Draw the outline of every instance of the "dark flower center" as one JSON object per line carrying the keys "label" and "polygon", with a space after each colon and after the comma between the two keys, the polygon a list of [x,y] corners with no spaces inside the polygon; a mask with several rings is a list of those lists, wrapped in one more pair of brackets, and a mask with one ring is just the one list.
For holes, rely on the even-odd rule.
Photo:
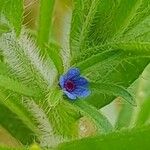
{"label": "dark flower center", "polygon": [[65,84],[64,86],[67,91],[70,92],[74,90],[75,89],[75,85],[73,81],[68,80]]}

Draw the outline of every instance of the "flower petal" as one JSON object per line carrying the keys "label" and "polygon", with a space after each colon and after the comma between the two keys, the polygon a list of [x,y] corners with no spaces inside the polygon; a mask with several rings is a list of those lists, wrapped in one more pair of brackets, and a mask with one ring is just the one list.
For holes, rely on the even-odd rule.
{"label": "flower petal", "polygon": [[80,72],[78,68],[71,68],[67,73],[66,75],[67,79],[71,79],[79,76],[80,74]]}
{"label": "flower petal", "polygon": [[86,79],[83,77],[77,77],[79,78],[75,78],[73,81],[75,82],[76,86],[81,86],[86,88],[89,84],[88,83],[87,79]]}
{"label": "flower petal", "polygon": [[77,87],[79,88],[75,89],[73,93],[77,96],[80,97],[86,97],[90,95],[91,91],[87,88]]}
{"label": "flower petal", "polygon": [[82,94],[82,95],[79,96],[82,97],[86,97],[90,95],[91,93],[92,92],[88,89],[85,89]]}
{"label": "flower petal", "polygon": [[72,93],[70,93],[66,91],[63,92],[69,97],[67,98],[69,98],[73,100],[77,99],[76,95]]}
{"label": "flower petal", "polygon": [[60,75],[59,82],[59,83],[62,89],[64,88],[65,81],[65,77],[62,75],[61,77]]}

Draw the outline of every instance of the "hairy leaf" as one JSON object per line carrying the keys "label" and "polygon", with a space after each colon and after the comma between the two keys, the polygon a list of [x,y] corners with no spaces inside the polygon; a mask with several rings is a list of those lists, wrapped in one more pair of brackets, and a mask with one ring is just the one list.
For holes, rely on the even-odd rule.
{"label": "hairy leaf", "polygon": [[34,88],[27,87],[20,83],[12,79],[11,79],[8,77],[1,75],[0,76],[0,87],[1,87],[7,90],[10,90],[19,94],[21,94],[27,96],[36,97],[40,97],[40,91],[39,93],[37,89],[32,89]]}
{"label": "hairy leaf", "polygon": [[47,106],[47,110],[46,114],[48,115],[49,120],[51,123],[55,134],[57,135],[61,135],[65,138],[64,139],[68,138],[71,139],[77,137],[78,133],[77,124],[76,125],[77,120],[81,117],[79,114],[79,113],[70,103],[65,100],[61,100],[56,106],[50,107]]}
{"label": "hairy leaf", "polygon": [[39,138],[40,144],[43,147],[51,147],[55,146],[62,141],[61,135],[59,136],[57,136],[54,132],[54,130],[50,121],[49,120],[47,115],[41,107],[40,109],[40,106],[35,103],[33,99],[25,98],[24,96],[23,101],[25,102],[23,102],[26,108],[30,113],[31,111],[31,113],[34,118],[34,119],[38,125],[37,127],[40,132],[37,135],[38,140]]}
{"label": "hairy leaf", "polygon": [[133,0],[132,2],[129,0],[113,0],[115,1],[107,0],[87,0],[81,1],[83,0],[76,0],[78,1],[74,1],[74,7],[72,22],[72,27],[70,40],[71,42],[71,50],[73,51],[74,56],[76,55],[80,55],[79,53],[83,51],[86,52],[85,47],[86,49],[90,47],[99,45],[106,42],[111,41],[119,37],[128,29],[132,29],[141,22],[148,16],[150,15],[149,12],[150,8],[149,7],[149,1],[147,0]]}
{"label": "hairy leaf", "polygon": [[34,43],[28,36],[25,32],[22,32],[18,39],[13,33],[4,34],[1,38],[1,47],[2,53],[4,57],[6,62],[12,70],[12,73],[16,75],[23,83],[31,84],[37,86],[43,90],[47,90],[47,88],[51,87],[54,82],[57,75],[57,72],[55,67],[52,61],[43,57],[41,57],[38,49]]}
{"label": "hairy leaf", "polygon": [[[111,50],[106,50],[106,52],[104,47],[102,47],[102,52],[98,53],[98,52],[95,48],[95,55],[92,56],[77,64],[77,65],[86,76],[91,80],[95,82],[113,83],[121,86],[125,88],[126,88],[136,79],[137,79],[142,72],[145,67],[149,62],[150,58],[150,46],[149,42],[122,42],[120,43],[115,43],[109,44],[112,46],[105,46]],[[99,99],[96,99],[100,101],[104,101],[106,100],[101,100],[101,98],[103,94],[99,94]],[[110,98],[106,97],[107,101],[106,102],[107,105],[111,100]],[[99,105],[96,105],[100,107],[104,105],[99,103]]]}
{"label": "hairy leaf", "polygon": [[[70,48],[73,56],[72,62],[73,66],[78,66],[81,70],[83,74],[87,76],[90,80],[97,82],[103,82],[112,83],[120,85],[125,88],[129,87],[140,75],[146,66],[149,62],[150,50],[149,42],[150,30],[149,25],[150,27],[150,15],[149,0],[133,0],[132,2],[128,0],[93,0],[95,1],[87,0],[82,1],[78,0],[74,2],[74,9],[72,19],[70,39]],[[96,106],[101,107],[109,103],[114,97],[102,94],[94,95],[90,98],[90,103]],[[99,101],[99,105],[97,102],[94,101]]]}

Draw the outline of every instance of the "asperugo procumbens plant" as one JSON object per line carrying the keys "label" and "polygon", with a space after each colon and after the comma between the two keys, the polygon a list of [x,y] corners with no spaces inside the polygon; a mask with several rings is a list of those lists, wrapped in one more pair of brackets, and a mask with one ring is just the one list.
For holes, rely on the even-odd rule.
{"label": "asperugo procumbens plant", "polygon": [[[37,30],[28,29],[23,23],[24,13],[25,7],[22,0],[0,0],[0,7],[1,16],[0,21],[0,125],[8,131],[15,138],[19,141],[21,149],[35,142],[42,148],[61,149],[65,149],[69,150],[74,149],[91,149],[97,147],[94,149],[128,149],[139,149],[140,146],[150,146],[149,142],[150,136],[150,126],[121,130],[116,130],[102,113],[98,110],[113,101],[118,96],[127,101],[133,107],[137,106],[135,100],[127,88],[138,78],[150,61],[150,0],[75,0],[72,2],[71,15],[69,19],[64,21],[69,22],[66,27],[69,32],[65,38],[67,45],[55,41],[55,37],[52,33],[57,29],[53,23],[56,0],[39,0],[39,13],[37,23]],[[95,138],[87,138],[80,140],[79,127],[80,119],[85,116],[95,125]],[[122,127],[126,128],[126,124]]]}

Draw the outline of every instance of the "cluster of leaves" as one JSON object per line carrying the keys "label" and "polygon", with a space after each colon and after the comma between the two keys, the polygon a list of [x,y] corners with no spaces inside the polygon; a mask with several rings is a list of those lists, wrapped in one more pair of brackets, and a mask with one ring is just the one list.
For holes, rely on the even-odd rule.
{"label": "cluster of leaves", "polygon": [[[93,138],[85,139],[61,145],[56,149],[72,149],[76,146],[80,149],[85,149],[89,148],[94,144],[99,149],[107,149],[114,147],[114,149],[120,149],[124,143],[127,145],[131,144],[131,148],[138,149],[142,144],[149,146],[148,140],[142,141],[143,137],[149,140],[149,135],[150,129],[149,127],[119,131],[112,132],[114,128],[104,115],[101,114],[98,110],[113,101],[115,97],[120,96],[132,105],[136,105],[133,97],[128,88],[141,74],[150,61],[150,0],[73,0],[73,6],[72,17],[68,27],[70,31],[68,39],[69,49],[63,49],[63,46],[52,41],[53,22],[52,22],[55,0],[40,0],[38,28],[34,37],[27,28],[22,25],[23,19],[23,0],[6,0],[0,2],[0,12],[1,16],[0,29],[0,124],[6,129],[18,140],[24,145],[30,144],[34,141],[38,142],[40,146],[44,148],[57,146],[60,143],[80,138],[78,135],[78,122],[82,116],[87,116],[96,125],[97,132],[102,135]],[[64,73],[72,66],[78,67],[84,76],[89,80],[92,93],[87,99],[71,102],[64,96],[58,85],[59,76]],[[116,126],[119,129],[128,126],[121,123],[122,119],[127,119],[124,113],[125,107],[119,117]],[[142,125],[147,120],[140,122],[145,116],[145,112],[142,111],[139,113],[138,124]],[[147,106],[148,100],[142,110]],[[108,140],[110,145],[106,144]]]}

